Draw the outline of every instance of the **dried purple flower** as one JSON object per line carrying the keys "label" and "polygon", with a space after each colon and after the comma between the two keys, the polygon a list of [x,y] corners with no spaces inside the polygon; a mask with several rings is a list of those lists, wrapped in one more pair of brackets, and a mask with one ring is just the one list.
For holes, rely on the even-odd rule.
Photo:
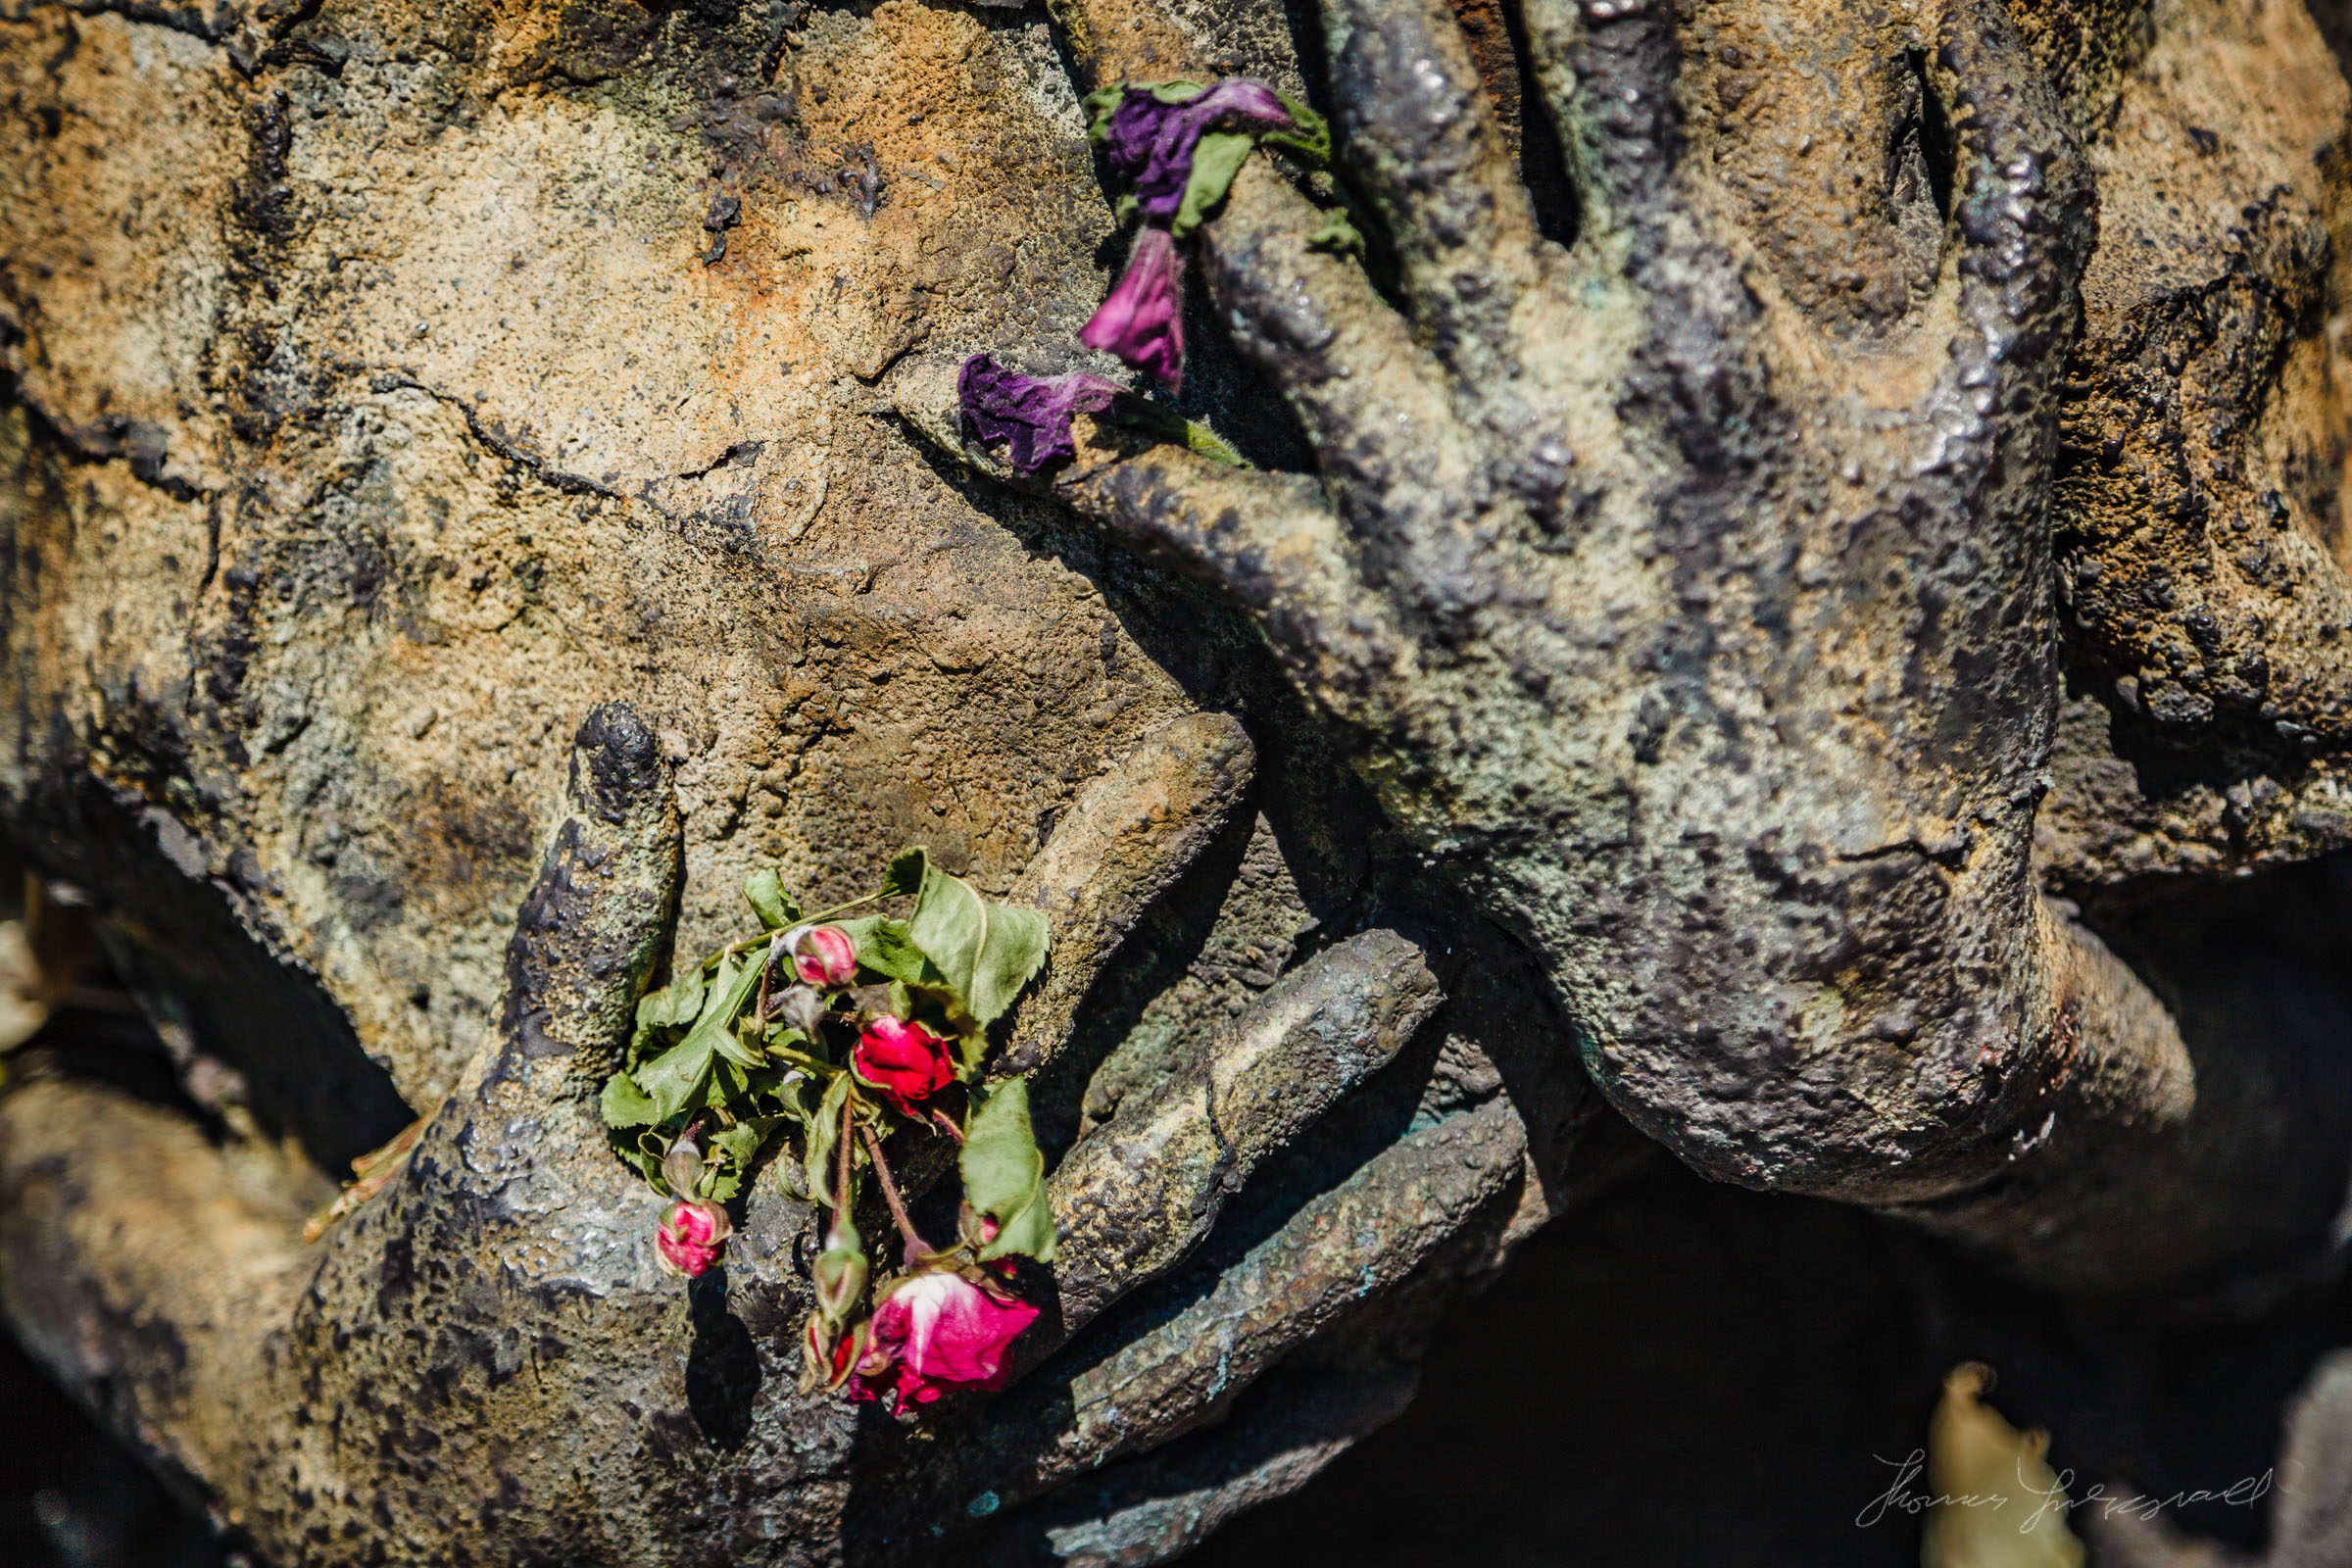
{"label": "dried purple flower", "polygon": [[958,375],[958,398],[962,416],[984,441],[1007,440],[1009,464],[1015,473],[1028,476],[1052,461],[1076,456],[1069,426],[1076,413],[1102,413],[1124,389],[1104,378],[1084,373],[1033,378],[1005,368],[985,353],[967,359]]}
{"label": "dried purple flower", "polygon": [[1152,87],[1126,85],[1106,121],[1098,121],[1097,132],[1111,172],[1130,188],[1148,220],[1165,224],[1175,219],[1192,175],[1195,150],[1203,132],[1219,122],[1239,122],[1246,127],[1263,130],[1295,128],[1295,122],[1269,84],[1252,78],[1233,78],[1215,84],[1179,103],[1165,102]]}
{"label": "dried purple flower", "polygon": [[1079,335],[1084,345],[1113,353],[1129,365],[1147,371],[1174,391],[1180,391],[1184,346],[1181,325],[1181,266],[1170,235],[1165,228],[1147,226],[1139,232],[1124,273]]}

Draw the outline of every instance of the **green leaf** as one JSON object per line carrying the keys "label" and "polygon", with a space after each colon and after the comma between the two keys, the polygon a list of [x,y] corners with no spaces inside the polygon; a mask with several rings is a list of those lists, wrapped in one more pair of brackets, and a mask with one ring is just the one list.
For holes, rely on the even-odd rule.
{"label": "green leaf", "polygon": [[936,968],[954,991],[969,1003],[974,975],[987,940],[990,915],[986,901],[965,882],[929,867],[907,929],[907,936]]}
{"label": "green leaf", "polygon": [[930,866],[907,930],[909,938],[924,953],[974,1020],[983,1026],[1003,1014],[1045,959],[1048,942],[1046,919],[1040,910],[988,902],[962,880],[946,874]]}
{"label": "green leaf", "polygon": [[1321,116],[1288,94],[1278,93],[1277,97],[1298,127],[1295,131],[1277,130],[1266,132],[1262,139],[1266,146],[1289,152],[1316,166],[1328,164],[1332,153],[1332,141],[1328,122]]}
{"label": "green leaf", "polygon": [[1254,466],[1207,426],[1188,418],[1164,405],[1138,398],[1121,399],[1110,416],[1163,440],[1175,442],[1198,454],[1238,468],[1250,469]]}
{"label": "green leaf", "polygon": [[776,1118],[754,1117],[725,1128],[709,1137],[710,1154],[726,1156],[723,1165],[714,1158],[710,1162],[716,1167],[708,1182],[708,1198],[722,1202],[734,1198],[741,1190],[749,1171]]}
{"label": "green leaf", "polygon": [[941,975],[927,963],[924,952],[910,940],[908,923],[877,915],[834,922],[852,939],[860,967],[908,984],[938,983]]}
{"label": "green leaf", "polygon": [[787,927],[798,921],[802,913],[799,902],[782,887],[777,871],[771,867],[755,871],[747,877],[744,888],[745,897],[765,930],[773,931]]}
{"label": "green leaf", "polygon": [[698,1042],[692,1035],[634,1070],[634,1079],[655,1107],[655,1120],[667,1121],[700,1102],[710,1074],[712,1053],[708,1041]]}
{"label": "green leaf", "polygon": [[1049,943],[1047,919],[1041,910],[993,903],[987,938],[966,998],[973,1017],[984,1026],[1004,1013],[1045,961]]}
{"label": "green leaf", "polygon": [[1110,84],[1086,95],[1080,102],[1088,117],[1088,131],[1090,142],[1101,147],[1107,141],[1109,121],[1124,93],[1120,84]]}
{"label": "green leaf", "polygon": [[1025,1080],[1010,1079],[989,1095],[972,1115],[959,1162],[966,1201],[999,1224],[997,1235],[978,1251],[982,1262],[1017,1252],[1050,1263],[1054,1256],[1054,1230],[1043,1184],[1043,1159],[1034,1143]]}
{"label": "green leaf", "polygon": [[660,1119],[660,1110],[655,1102],[645,1094],[626,1072],[619,1072],[608,1081],[601,1097],[601,1109],[607,1126],[617,1129],[648,1125]]}
{"label": "green leaf", "polygon": [[1088,116],[1088,135],[1094,145],[1101,146],[1107,142],[1109,123],[1130,86],[1147,90],[1160,103],[1180,104],[1191,100],[1206,90],[1205,84],[1184,77],[1160,83],[1112,83],[1086,95],[1081,102]]}
{"label": "green leaf", "polygon": [[755,1068],[763,1064],[762,1056],[737,1040],[732,1027],[756,989],[766,956],[763,949],[748,963],[731,955],[724,959],[709,990],[702,1011],[679,1049],[699,1045],[706,1053],[714,1051],[743,1068]]}
{"label": "green leaf", "polygon": [[739,1170],[748,1167],[756,1157],[763,1140],[766,1118],[755,1118],[738,1122],[711,1135],[708,1141],[710,1151],[715,1154],[725,1154]]}
{"label": "green leaf", "polygon": [[988,1050],[988,1042],[985,1029],[977,1026],[963,1028],[951,1037],[956,1049],[962,1078],[967,1082],[975,1081]]}
{"label": "green leaf", "polygon": [[1335,254],[1352,254],[1360,258],[1366,253],[1365,238],[1352,222],[1345,209],[1341,208],[1326,212],[1322,225],[1307,239],[1308,248]]}
{"label": "green leaf", "polygon": [[707,1104],[739,1109],[751,1104],[760,1084],[771,1076],[744,1066],[725,1054],[713,1054],[710,1088],[704,1100]]}
{"label": "green leaf", "polygon": [[1187,236],[1224,201],[1232,183],[1257,142],[1256,132],[1213,130],[1202,133],[1197,143],[1190,175],[1169,231],[1178,240]]}
{"label": "green leaf", "polygon": [[853,1088],[852,1075],[846,1071],[836,1075],[813,1115],[806,1125],[804,1173],[808,1192],[829,1208],[834,1206],[836,1197],[833,1167],[844,1106]]}
{"label": "green leaf", "polygon": [[1254,466],[1207,426],[1188,418],[1184,423],[1184,443],[1189,450],[1234,467],[1250,470]]}
{"label": "green leaf", "polygon": [[[660,1120],[667,1120],[700,1102],[710,1076],[713,1054],[723,1054],[736,1069],[760,1067],[764,1061],[734,1039],[731,1025],[759,977],[760,962],[742,963],[728,955],[704,996],[702,1010],[684,1039],[635,1070],[636,1083],[654,1102]],[[729,1087],[739,1093],[748,1086],[739,1071],[730,1076]]]}
{"label": "green leaf", "polygon": [[611,1145],[617,1156],[632,1168],[650,1185],[660,1189],[664,1186],[662,1171],[668,1141],[667,1136],[648,1130],[634,1134],[616,1130],[610,1135]]}
{"label": "green leaf", "polygon": [[703,1007],[706,986],[702,969],[699,965],[673,980],[671,984],[649,993],[640,999],[636,1011],[636,1021],[640,1029],[686,1026],[694,1022]]}
{"label": "green leaf", "polygon": [[882,898],[918,893],[928,866],[927,851],[918,847],[904,851],[890,861],[876,897]]}

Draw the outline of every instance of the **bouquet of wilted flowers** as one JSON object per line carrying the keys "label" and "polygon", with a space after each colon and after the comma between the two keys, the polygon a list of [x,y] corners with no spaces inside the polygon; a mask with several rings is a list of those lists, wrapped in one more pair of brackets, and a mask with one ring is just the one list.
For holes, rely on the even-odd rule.
{"label": "bouquet of wilted flowers", "polygon": [[[1037,910],[991,902],[914,850],[895,858],[875,894],[808,917],[771,869],[754,874],[745,891],[762,933],[726,946],[642,1000],[624,1062],[603,1091],[603,1112],[620,1155],[675,1199],[656,1234],[663,1268],[695,1277],[718,1261],[731,1227],[724,1205],[771,1149],[786,1188],[831,1209],[826,1245],[813,1263],[815,1305],[805,1328],[806,1388],[847,1386],[860,1398],[892,1394],[900,1407],[935,1399],[945,1386],[998,1387],[1009,1345],[1039,1314],[1016,1291],[1016,1258],[1053,1259],[1054,1230],[1022,1080],[982,1083],[987,1025],[1006,1011],[1046,956],[1047,923]],[[955,1241],[936,1248],[916,1231],[886,1148],[897,1133],[955,1140],[964,1194]],[[877,1268],[852,1219],[864,1173],[872,1175],[902,1236],[896,1268]],[[910,897],[906,917],[847,911]]]}
{"label": "bouquet of wilted flowers", "polygon": [[[1109,352],[1176,392],[1182,388],[1182,263],[1175,247],[1221,204],[1250,152],[1261,143],[1282,148],[1314,167],[1327,162],[1331,145],[1327,123],[1305,106],[1253,78],[1232,78],[1211,86],[1190,80],[1117,85],[1089,95],[1090,134],[1122,190],[1115,207],[1119,219],[1142,219],[1123,275],[1078,336],[1085,346]],[[966,361],[958,381],[959,416],[982,441],[1006,440],[1009,465],[1017,474],[1031,475],[1052,460],[1073,458],[1070,422],[1077,413],[1103,414],[1151,426],[1223,461],[1240,461],[1223,443],[1197,425],[1156,409],[1109,379],[1082,372],[1042,378],[1020,374],[983,353]],[[1354,236],[1351,226],[1335,217],[1310,244],[1340,243]]]}

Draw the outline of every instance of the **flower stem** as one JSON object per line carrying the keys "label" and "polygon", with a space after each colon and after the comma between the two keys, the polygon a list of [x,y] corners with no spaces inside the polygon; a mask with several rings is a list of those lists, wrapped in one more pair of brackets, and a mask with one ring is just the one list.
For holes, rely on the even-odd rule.
{"label": "flower stem", "polygon": [[845,910],[881,900],[883,894],[875,892],[804,917],[797,925],[811,925],[826,919]]}
{"label": "flower stem", "polygon": [[[761,942],[772,942],[778,933],[763,931],[726,945],[702,962],[704,967],[713,960],[740,953]],[[878,892],[837,906],[805,918],[795,924],[806,925],[816,923],[848,909],[878,901],[884,896]]]}
{"label": "flower stem", "polygon": [[757,1007],[755,1017],[763,1032],[768,1019],[769,992],[770,978],[780,940],[780,935],[770,943],[769,949],[762,960]]}
{"label": "flower stem", "polygon": [[837,1142],[839,1153],[835,1207],[837,1219],[847,1219],[852,1202],[853,1147],[851,1138],[855,1104],[850,1099],[845,1098],[842,1113],[842,1126]]}
{"label": "flower stem", "polygon": [[909,1256],[933,1250],[916,1229],[907,1213],[877,1138],[871,1127],[860,1124],[858,1130],[864,1141],[886,1201],[906,1245]]}
{"label": "flower stem", "polygon": [[938,1109],[933,1108],[928,1111],[931,1120],[960,1146],[965,1142],[965,1135],[954,1120]]}

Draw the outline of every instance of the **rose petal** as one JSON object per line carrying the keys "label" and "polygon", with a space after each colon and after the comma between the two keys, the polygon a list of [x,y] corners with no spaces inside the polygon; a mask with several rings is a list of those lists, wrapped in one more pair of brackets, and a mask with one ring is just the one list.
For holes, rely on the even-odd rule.
{"label": "rose petal", "polygon": [[1106,124],[1104,156],[1112,172],[1131,189],[1147,218],[1163,223],[1175,217],[1191,175],[1194,151],[1200,135],[1214,124],[1236,122],[1268,129],[1292,128],[1294,122],[1269,84],[1252,78],[1235,78],[1220,82],[1181,104],[1162,103],[1151,89],[1129,85]]}
{"label": "rose petal", "polygon": [[962,416],[984,441],[1007,440],[1009,465],[1017,474],[1030,475],[1053,460],[1076,457],[1069,427],[1076,413],[1102,413],[1123,389],[1102,377],[1080,373],[1052,377],[1030,377],[1003,368],[990,355],[979,354],[966,361],[958,375],[958,397]]}
{"label": "rose petal", "polygon": [[915,1105],[955,1079],[955,1066],[946,1042],[919,1023],[883,1016],[864,1026],[851,1060],[857,1073],[906,1115],[920,1117]]}
{"label": "rose petal", "polygon": [[1184,349],[1181,319],[1181,265],[1171,237],[1164,228],[1146,226],[1138,235],[1126,269],[1117,284],[1079,334],[1081,343],[1115,354],[1123,361],[1154,376],[1172,390],[1180,391]]}

